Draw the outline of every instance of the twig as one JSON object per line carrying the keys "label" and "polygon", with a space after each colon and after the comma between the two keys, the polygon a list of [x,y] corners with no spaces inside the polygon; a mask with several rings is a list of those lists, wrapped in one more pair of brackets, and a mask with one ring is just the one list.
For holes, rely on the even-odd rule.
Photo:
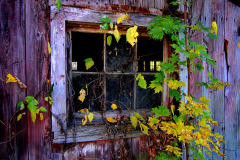
{"label": "twig", "polygon": [[4,142],[0,142],[0,144],[4,144],[9,142],[13,139],[18,135],[27,129],[26,127],[24,130],[23,128],[23,130],[19,132],[8,140]]}

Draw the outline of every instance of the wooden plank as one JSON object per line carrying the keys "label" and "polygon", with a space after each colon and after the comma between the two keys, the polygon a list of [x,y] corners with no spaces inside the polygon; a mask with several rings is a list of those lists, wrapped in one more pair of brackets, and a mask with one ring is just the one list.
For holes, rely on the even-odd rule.
{"label": "wooden plank", "polygon": [[96,141],[95,151],[96,157],[96,159],[111,159],[112,157],[110,150],[110,142],[107,140],[103,141]]}
{"label": "wooden plank", "polygon": [[[37,92],[41,90],[45,81],[47,81],[48,67],[48,62],[47,62],[49,54],[48,51],[48,25],[49,27],[48,18],[48,7],[47,2],[27,0],[25,2],[26,10],[25,8],[26,22],[25,24],[26,28],[26,58],[28,61],[26,64],[26,74],[27,80],[26,82],[28,87],[27,90],[27,96],[34,96]],[[28,114],[28,147],[29,155],[28,159],[34,160],[35,159],[42,159],[49,158],[50,152],[50,148],[51,144],[47,136],[50,130],[50,120],[47,118],[50,114],[45,113],[44,115],[45,119],[41,122],[38,115],[35,123],[32,122],[30,114]],[[44,105],[44,98],[47,93],[46,87],[44,87],[42,92],[35,97],[38,101],[40,106]]]}
{"label": "wooden plank", "polygon": [[159,9],[163,9],[164,7],[164,0],[155,0],[155,4],[154,8]]}
{"label": "wooden plank", "polygon": [[26,82],[25,78],[25,32],[24,19],[25,21],[24,12],[25,6],[24,1],[0,1],[0,49],[1,47],[0,56],[0,96],[0,119],[4,124],[0,123],[0,143],[5,142],[10,138],[9,135],[16,136],[11,142],[13,147],[11,150],[9,143],[4,143],[0,145],[0,159],[27,159],[28,154],[27,147],[27,130],[23,130],[27,128],[27,121],[26,116],[19,122],[16,121],[16,115],[13,119],[13,124],[12,129],[9,134],[8,126],[10,125],[10,120],[16,110],[16,106],[18,102],[24,100],[26,95],[26,91],[21,91],[19,87],[16,83],[10,83],[6,84],[4,80],[8,77],[5,76],[9,73],[17,77],[24,83]]}
{"label": "wooden plank", "polygon": [[95,151],[95,146],[96,146],[95,142],[91,142],[89,143],[74,144],[70,145],[69,146],[65,152],[64,151],[64,155],[63,158],[66,159],[94,159],[96,158]]}
{"label": "wooden plank", "polygon": [[135,6],[136,0],[126,0],[125,4],[129,6]]}
{"label": "wooden plank", "polygon": [[226,132],[225,139],[226,142],[225,147],[225,154],[227,155],[227,159],[231,160],[232,159],[239,159],[240,157],[239,151],[240,147],[240,133],[239,126],[240,128],[239,122],[240,122],[239,118],[240,110],[240,95],[238,91],[240,90],[239,80],[240,78],[240,69],[239,71],[240,66],[239,62],[240,58],[240,48],[236,45],[240,40],[239,34],[237,37],[237,35],[240,22],[240,8],[228,1],[226,1],[225,17],[223,21],[225,22],[225,39],[228,43],[226,50],[226,56],[227,76],[227,80],[231,85],[225,88],[225,134]]}
{"label": "wooden plank", "polygon": [[[215,77],[224,82],[226,82],[226,71],[227,73],[226,66],[226,62],[224,50],[224,35],[225,31],[224,30],[225,26],[225,22],[223,21],[224,17],[225,5],[224,6],[225,0],[219,0],[219,1],[215,3],[211,2],[211,13],[210,11],[211,18],[211,22],[215,21],[218,25],[218,35],[219,39],[217,40],[213,40],[211,39],[209,43],[209,52],[210,56],[214,58],[216,60],[216,64],[217,68],[212,67],[213,78],[214,77]],[[214,132],[217,132],[221,134],[221,135],[225,135],[224,124],[224,103],[225,99],[224,94],[224,90],[219,90],[215,92],[209,92],[212,93],[212,98],[211,107],[212,115],[213,119],[219,122],[220,126],[214,126],[213,128]],[[215,159],[212,157],[216,157],[216,159],[222,159],[224,158],[215,153],[214,152],[211,159]],[[224,147],[224,143],[222,143],[221,148],[225,148]],[[219,151],[224,152],[224,150],[222,149]]]}
{"label": "wooden plank", "polygon": [[135,4],[136,4],[137,7],[143,7],[143,0],[136,0]]}

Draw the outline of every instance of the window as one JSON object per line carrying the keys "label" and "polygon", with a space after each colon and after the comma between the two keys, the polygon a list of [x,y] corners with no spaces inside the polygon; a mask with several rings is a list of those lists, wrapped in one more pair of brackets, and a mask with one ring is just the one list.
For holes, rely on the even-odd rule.
{"label": "window", "polygon": [[[137,85],[136,77],[139,73],[143,75],[149,85],[154,76],[154,72],[158,71],[159,62],[163,61],[163,43],[151,40],[143,34],[138,38],[138,42],[133,48],[127,43],[124,34],[124,26],[122,30],[122,39],[117,43],[114,39],[110,47],[106,43],[107,32],[99,30],[98,20],[106,15],[99,12],[84,11],[84,9],[76,8],[73,10],[63,6],[64,13],[59,12],[56,16],[57,8],[51,5],[51,15],[53,18],[51,21],[51,46],[52,50],[51,57],[51,82],[54,86],[52,96],[54,102],[52,106],[52,130],[54,134],[53,143],[89,141],[112,138],[106,134],[106,128],[102,126],[102,112],[105,111],[104,116],[110,116],[115,117],[120,111],[113,111],[110,106],[114,102],[125,115],[130,116],[135,110],[146,110],[157,105],[161,105],[162,101],[161,94],[157,95],[153,94],[153,90],[149,89],[144,90]],[[94,121],[83,127],[81,126],[82,115],[76,111],[83,108],[87,108],[94,113]],[[132,16],[137,26],[145,26],[154,16],[140,15],[144,17],[142,19],[138,14],[137,19]],[[88,87],[86,98],[83,103],[77,99],[80,90],[87,85]],[[84,62],[85,58],[92,58],[95,64],[91,69],[86,70]],[[140,132],[135,132],[127,137],[138,136]],[[155,66],[151,69],[151,63]]]}

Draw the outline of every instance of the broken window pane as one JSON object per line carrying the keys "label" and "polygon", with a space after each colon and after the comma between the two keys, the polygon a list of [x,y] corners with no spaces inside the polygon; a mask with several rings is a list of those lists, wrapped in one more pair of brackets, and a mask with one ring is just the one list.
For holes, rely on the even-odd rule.
{"label": "broken window pane", "polygon": [[139,37],[138,39],[137,48],[138,66],[138,72],[143,72],[156,71],[154,66],[154,62],[151,65],[150,62],[152,61],[163,61],[163,42],[161,41],[156,41],[147,37]]}
{"label": "broken window pane", "polygon": [[79,32],[72,32],[72,62],[74,62],[72,68],[72,70],[81,71],[86,71],[85,63],[84,60],[88,58],[92,58],[94,62],[94,67],[90,68],[88,71],[92,72],[103,71],[103,51],[104,41],[103,39],[104,35],[102,34],[85,33]]}

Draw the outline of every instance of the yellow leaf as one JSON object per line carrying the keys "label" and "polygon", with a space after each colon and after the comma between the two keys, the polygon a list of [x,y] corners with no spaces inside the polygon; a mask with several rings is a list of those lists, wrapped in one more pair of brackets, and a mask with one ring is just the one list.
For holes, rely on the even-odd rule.
{"label": "yellow leaf", "polygon": [[121,16],[117,18],[117,24],[122,23],[122,22],[126,17],[127,19],[127,15],[125,14],[121,15]]}
{"label": "yellow leaf", "polygon": [[172,152],[178,157],[180,157],[182,153],[180,148],[169,145],[166,146],[166,151]]}
{"label": "yellow leaf", "polygon": [[17,117],[17,121],[18,121],[22,118],[22,114],[19,114]]}
{"label": "yellow leaf", "polygon": [[36,112],[31,112],[31,118],[33,122],[34,123],[35,123],[36,117]]}
{"label": "yellow leaf", "polygon": [[89,110],[85,108],[80,110],[77,112],[85,113],[89,113]]}
{"label": "yellow leaf", "polygon": [[133,26],[135,27],[131,27],[127,30],[126,39],[133,47],[137,41],[137,36],[139,35],[137,31],[137,26]]}
{"label": "yellow leaf", "polygon": [[115,38],[117,42],[118,43],[121,37],[121,35],[118,30],[117,27],[117,25],[115,25],[115,29],[113,33]]}
{"label": "yellow leaf", "polygon": [[88,119],[90,123],[93,119],[94,115],[93,113],[89,113],[88,115]]}
{"label": "yellow leaf", "polygon": [[240,49],[240,42],[238,42],[237,45]]}
{"label": "yellow leaf", "polygon": [[37,114],[39,114],[40,109],[38,109],[34,112]]}
{"label": "yellow leaf", "polygon": [[217,24],[214,20],[214,22],[212,22],[212,27],[214,28],[211,29],[211,33],[213,33],[217,34]]}
{"label": "yellow leaf", "polygon": [[138,121],[137,117],[133,116],[130,117],[131,122],[134,127],[135,129],[138,123]]}
{"label": "yellow leaf", "polygon": [[117,109],[117,105],[116,104],[112,104],[111,107],[113,110]]}
{"label": "yellow leaf", "polygon": [[171,110],[173,115],[174,115],[175,107],[175,105],[171,105]]}
{"label": "yellow leaf", "polygon": [[51,47],[49,41],[48,43],[48,51],[50,55],[51,53]]}
{"label": "yellow leaf", "polygon": [[88,87],[86,83],[87,94],[88,96]]}
{"label": "yellow leaf", "polygon": [[87,121],[87,116],[85,114],[84,116],[84,121],[82,118],[83,127],[86,123]]}
{"label": "yellow leaf", "polygon": [[107,120],[108,121],[112,123],[116,123],[117,121],[111,117],[108,117]]}
{"label": "yellow leaf", "polygon": [[40,113],[40,120],[43,120],[44,118],[42,113]]}
{"label": "yellow leaf", "polygon": [[17,81],[16,77],[11,75],[12,74],[8,74],[7,76],[8,78],[6,82],[6,83],[13,82],[17,82]]}
{"label": "yellow leaf", "polygon": [[83,89],[81,89],[79,93],[80,95],[78,98],[79,100],[83,102],[85,98],[86,94],[86,91]]}
{"label": "yellow leaf", "polygon": [[148,134],[148,127],[147,126],[143,124],[139,121],[139,123],[142,133],[146,134],[147,136]]}

